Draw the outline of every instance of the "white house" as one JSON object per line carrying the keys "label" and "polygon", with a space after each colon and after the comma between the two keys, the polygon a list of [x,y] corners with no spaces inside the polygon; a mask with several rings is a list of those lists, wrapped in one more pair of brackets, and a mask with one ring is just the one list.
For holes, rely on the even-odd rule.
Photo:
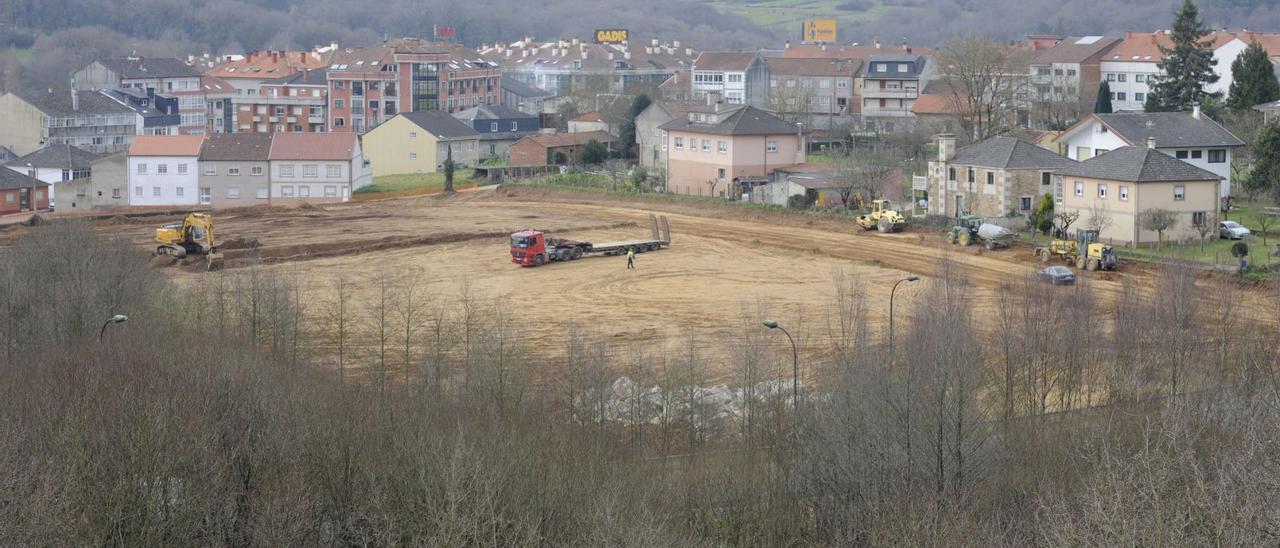
{"label": "white house", "polygon": [[8,169],[31,176],[50,185],[48,190],[50,201],[54,200],[57,183],[74,180],[90,178],[91,172],[91,162],[99,157],[93,153],[67,144],[51,144],[27,155],[10,160],[4,164]]}
{"label": "white house", "polygon": [[718,93],[727,104],[746,104],[760,108],[767,108],[768,96],[769,68],[762,55],[757,52],[703,52],[695,60],[692,67],[691,86],[692,97],[703,98],[709,93]]}
{"label": "white house", "polygon": [[135,137],[127,152],[127,176],[130,206],[197,205],[200,201],[198,182],[198,161],[204,141],[204,136],[174,136],[140,135]]}
{"label": "white house", "polygon": [[372,182],[371,172],[364,159],[359,138],[354,132],[336,133],[275,133],[268,156],[271,201],[272,205],[296,202],[348,202],[354,191]]}
{"label": "white house", "polygon": [[[1126,32],[1124,40],[1105,54],[1102,58],[1101,67],[1102,79],[1107,81],[1112,94],[1112,105],[1114,111],[1141,111],[1149,91],[1152,77],[1162,75],[1157,64],[1165,58],[1159,47],[1173,47],[1168,30],[1151,33]],[[1271,55],[1280,54],[1280,35],[1262,33],[1219,31],[1210,34],[1205,40],[1212,43],[1213,57],[1217,62],[1213,69],[1219,77],[1217,81],[1206,86],[1207,92],[1220,92],[1225,97],[1233,80],[1231,65],[1238,55],[1246,49],[1250,42],[1256,40],[1263,44]]]}
{"label": "white house", "polygon": [[1221,198],[1231,194],[1231,162],[1234,149],[1244,146],[1243,142],[1213,120],[1202,114],[1197,106],[1192,112],[1163,112],[1153,113],[1131,112],[1107,114],[1090,114],[1065,131],[1056,141],[1071,159],[1082,161],[1125,146],[1148,146],[1153,139],[1156,150],[1223,177],[1218,191]]}

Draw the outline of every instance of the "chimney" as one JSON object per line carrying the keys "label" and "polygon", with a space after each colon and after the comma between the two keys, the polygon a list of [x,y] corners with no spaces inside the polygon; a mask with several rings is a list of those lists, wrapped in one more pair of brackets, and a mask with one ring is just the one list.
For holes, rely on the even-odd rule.
{"label": "chimney", "polygon": [[659,42],[659,40],[655,38],[654,37],[651,41],[650,46],[658,46]]}
{"label": "chimney", "polygon": [[879,37],[873,37],[873,43],[874,49],[881,49],[881,43]]}
{"label": "chimney", "polygon": [[680,41],[678,40],[673,40],[672,43],[672,47],[677,49],[680,48]]}
{"label": "chimney", "polygon": [[954,134],[943,133],[936,136],[938,152],[938,157],[939,161],[944,163],[952,160],[955,156],[956,144],[956,138]]}
{"label": "chimney", "polygon": [[610,52],[609,54],[608,52],[608,59],[610,60],[614,60],[614,53]]}
{"label": "chimney", "polygon": [[1149,136],[1147,139],[1147,148],[1153,150],[1157,148],[1156,145],[1156,140],[1154,136]]}
{"label": "chimney", "polygon": [[1193,104],[1192,117],[1197,120],[1201,120],[1201,107],[1198,103]]}
{"label": "chimney", "polygon": [[912,48],[909,46],[908,45],[905,49],[905,53],[909,56],[912,52]]}
{"label": "chimney", "polygon": [[692,56],[693,51],[691,47],[686,47],[685,50],[685,55],[688,56]]}
{"label": "chimney", "polygon": [[791,45],[789,39],[784,42],[784,49],[789,49]]}
{"label": "chimney", "polygon": [[78,111],[79,102],[74,77],[71,81],[71,91],[72,107],[73,111]]}
{"label": "chimney", "polygon": [[629,60],[631,59],[631,52],[627,51],[623,53],[624,57],[624,59]]}
{"label": "chimney", "polygon": [[826,44],[824,43],[820,45],[820,50],[822,51],[826,51]]}

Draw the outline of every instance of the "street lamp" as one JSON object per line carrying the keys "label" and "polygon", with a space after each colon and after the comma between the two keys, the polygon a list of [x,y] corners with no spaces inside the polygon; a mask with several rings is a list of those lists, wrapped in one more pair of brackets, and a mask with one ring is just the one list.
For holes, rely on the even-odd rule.
{"label": "street lamp", "polygon": [[913,275],[908,276],[899,280],[892,286],[890,300],[889,323],[889,364],[891,368],[893,364],[894,344],[894,296],[899,285],[904,282],[914,282],[920,280],[919,276]]}
{"label": "street lamp", "polygon": [[124,315],[117,314],[108,319],[103,325],[101,329],[100,328],[99,342],[101,342],[106,329],[108,325],[115,323],[122,323],[128,321],[128,317]]}
{"label": "street lamp", "polygon": [[762,322],[764,326],[770,329],[779,329],[786,335],[790,342],[793,350],[793,410],[798,410],[798,354],[796,345],[794,340],[787,330],[781,326],[774,320],[766,320]]}

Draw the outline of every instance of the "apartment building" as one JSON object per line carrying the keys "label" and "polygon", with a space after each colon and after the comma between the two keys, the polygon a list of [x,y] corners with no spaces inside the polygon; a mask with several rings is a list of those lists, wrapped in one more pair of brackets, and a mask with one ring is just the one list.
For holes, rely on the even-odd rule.
{"label": "apartment building", "polygon": [[362,151],[359,137],[352,132],[324,133],[285,133],[272,133],[272,142],[268,157],[271,204],[278,205],[305,202],[320,202],[349,201],[353,192],[371,182],[371,176]]}
{"label": "apartment building", "polygon": [[478,52],[486,59],[499,65],[504,75],[511,79],[558,96],[585,89],[597,93],[623,93],[634,88],[653,89],[679,70],[689,70],[698,52],[676,40],[665,42],[653,39],[646,43],[597,44],[573,38],[542,42],[526,37],[510,44],[500,43],[481,47]]}
{"label": "apartment building", "polygon": [[127,160],[127,178],[129,191],[128,206],[139,206],[195,205],[207,202],[205,197],[199,194],[198,175],[198,163],[204,140],[204,136],[150,135],[140,135],[135,138],[128,149]]}
{"label": "apartment building", "polygon": [[1055,105],[1071,104],[1073,112],[1062,112],[1064,118],[1076,113],[1090,111],[1096,100],[1098,88],[1102,80],[1101,67],[1103,57],[1122,41],[1118,38],[1096,36],[1065,37],[1054,45],[1036,52],[1030,66],[1030,81],[1032,88],[1032,101],[1036,109],[1043,110]]}
{"label": "apartment building", "polygon": [[332,48],[312,51],[255,51],[242,56],[227,56],[217,61],[204,72],[204,76],[218,79],[232,86],[236,91],[236,95],[253,96],[259,94],[265,83],[287,77],[304,70],[318,70],[327,67],[334,52]]}
{"label": "apartment building", "polygon": [[691,109],[685,117],[673,120],[659,127],[667,135],[666,190],[674,193],[735,198],[747,193],[755,186],[767,183],[772,172],[776,169],[803,163],[805,159],[805,140],[798,127],[753,106],[716,103]]}
{"label": "apartment building", "polygon": [[908,53],[895,55],[877,54],[870,55],[861,75],[862,116],[865,130],[883,133],[910,131],[915,123],[912,108],[918,96],[932,78],[935,71],[927,56]]}
{"label": "apartment building", "polygon": [[805,124],[806,128],[827,129],[842,122],[852,122],[851,114],[856,110],[855,104],[859,99],[855,94],[854,80],[862,65],[860,60],[839,59],[774,57],[767,60],[770,76],[768,109]]}
{"label": "apartment building", "polygon": [[1157,151],[1215,174],[1221,181],[1219,196],[1226,197],[1232,193],[1232,158],[1234,151],[1245,145],[1242,141],[1216,122],[1201,113],[1198,106],[1191,112],[1130,112],[1107,114],[1090,114],[1062,133],[1055,142],[1065,150],[1068,157],[1082,161],[1125,146],[1145,146],[1151,141]]}
{"label": "apartment building", "polygon": [[201,85],[205,92],[206,104],[206,133],[231,133],[236,131],[235,109],[232,101],[238,94],[238,90],[228,82],[211,76],[201,76]]}
{"label": "apartment building", "polygon": [[325,69],[313,69],[306,68],[286,76],[264,81],[255,95],[237,95],[230,98],[233,115],[233,126],[236,132],[322,132],[326,130],[327,118],[326,112],[328,86]]}
{"label": "apartment building", "polygon": [[85,90],[51,90],[46,92],[15,91],[0,95],[0,144],[18,154],[25,155],[51,144],[65,144],[99,154],[126,150],[136,134],[143,133],[143,114],[105,92]]}
{"label": "apartment building", "polygon": [[453,43],[434,42],[413,38],[400,38],[365,48],[341,50],[335,53],[327,72],[329,82],[328,125],[331,131],[361,134],[401,112],[443,111],[451,113],[482,105],[495,105],[500,102],[501,94],[499,84],[502,69],[475,52]]}
{"label": "apartment building", "polygon": [[208,135],[199,159],[200,167],[198,180],[200,190],[201,204],[216,207],[235,207],[270,203],[270,188],[269,157],[272,141],[272,133],[224,133]]}
{"label": "apartment building", "polygon": [[[1126,32],[1122,41],[1103,56],[1101,66],[1102,77],[1108,82],[1112,95],[1113,111],[1141,111],[1151,88],[1152,78],[1163,74],[1158,65],[1165,57],[1159,47],[1171,48],[1173,44],[1168,30],[1149,33]],[[1211,93],[1220,93],[1225,97],[1233,80],[1231,66],[1237,56],[1241,54],[1252,41],[1259,41],[1272,57],[1280,54],[1280,34],[1242,31],[1216,31],[1205,38],[1213,50],[1213,57],[1217,62],[1213,69],[1220,79],[1204,88]]]}
{"label": "apartment building", "polygon": [[717,94],[728,105],[750,105],[759,109],[768,108],[770,75],[768,64],[759,52],[703,52],[694,60],[691,72],[691,94],[694,99],[703,99],[709,94]]}
{"label": "apartment building", "polygon": [[185,62],[175,58],[147,58],[138,56],[96,60],[72,75],[77,87],[98,90],[129,88],[145,91],[144,95],[162,95],[176,98],[177,113],[180,117],[177,132],[183,135],[200,135],[205,133],[207,124],[205,119],[206,99],[199,70]]}

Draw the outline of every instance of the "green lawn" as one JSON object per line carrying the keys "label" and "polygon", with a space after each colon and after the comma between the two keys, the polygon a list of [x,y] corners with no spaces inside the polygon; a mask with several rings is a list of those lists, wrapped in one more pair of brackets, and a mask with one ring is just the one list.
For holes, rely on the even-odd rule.
{"label": "green lawn", "polygon": [[[756,1],[708,0],[707,4],[724,13],[730,13],[744,16],[761,26],[790,31],[788,35],[799,35],[801,21],[805,19],[835,19],[843,21],[855,21],[873,19],[886,15],[889,7],[878,4],[868,11],[848,11],[837,9],[838,5],[843,4],[846,0],[764,0]],[[841,43],[851,42],[847,37],[837,36]]]}
{"label": "green lawn", "polygon": [[[428,191],[442,189],[444,184],[444,175],[441,171],[433,173],[388,175],[376,177],[373,184],[358,189],[355,194],[374,194],[410,191]],[[456,188],[472,182],[473,173],[472,169],[459,169],[455,171],[454,184]]]}

